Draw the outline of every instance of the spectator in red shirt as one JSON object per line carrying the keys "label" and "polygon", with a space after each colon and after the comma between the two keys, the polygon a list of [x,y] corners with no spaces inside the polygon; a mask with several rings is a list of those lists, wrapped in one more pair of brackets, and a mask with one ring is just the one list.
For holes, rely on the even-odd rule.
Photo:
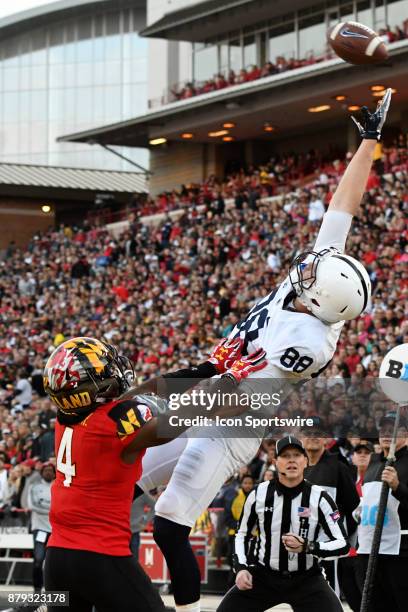
{"label": "spectator in red shirt", "polygon": [[248,72],[247,76],[247,80],[249,81],[258,79],[261,75],[261,69],[255,65],[252,65],[252,66]]}
{"label": "spectator in red shirt", "polygon": [[125,285],[121,284],[116,286],[112,287],[112,292],[117,295],[122,302],[124,302],[128,301],[129,297],[129,291]]}
{"label": "spectator in red shirt", "polygon": [[366,187],[366,190],[369,191],[372,189],[377,189],[380,185],[380,180],[377,174],[374,169],[372,169],[369,176]]}
{"label": "spectator in red shirt", "polygon": [[356,346],[351,344],[347,345],[346,350],[347,355],[344,361],[349,369],[350,375],[354,374],[356,370],[357,364],[361,363],[360,362],[360,357],[358,354]]}
{"label": "spectator in red shirt", "polygon": [[215,87],[217,90],[222,89],[228,86],[228,83],[225,78],[223,74],[217,74],[215,78]]}
{"label": "spectator in red shirt", "polygon": [[248,74],[245,68],[241,69],[237,78],[236,79],[236,83],[237,83],[241,84],[246,82],[250,79],[248,79]]}

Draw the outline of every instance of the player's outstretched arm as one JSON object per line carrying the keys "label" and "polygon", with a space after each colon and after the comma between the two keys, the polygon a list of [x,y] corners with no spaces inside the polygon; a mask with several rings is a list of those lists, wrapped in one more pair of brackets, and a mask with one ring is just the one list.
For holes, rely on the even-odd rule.
{"label": "player's outstretched arm", "polygon": [[241,357],[242,344],[242,340],[238,339],[222,339],[215,347],[206,361],[199,365],[183,369],[150,379],[139,385],[132,387],[123,395],[121,399],[129,399],[142,394],[153,393],[167,399],[171,385],[167,382],[177,380],[177,391],[181,393],[196,385],[200,380],[204,380],[220,374],[224,374],[235,361]]}
{"label": "player's outstretched arm", "polygon": [[[199,404],[191,397],[188,406],[184,403],[177,412],[178,421],[184,420],[184,424],[176,427],[168,425],[168,414],[163,414],[158,417],[153,418],[143,425],[138,434],[126,447],[122,453],[122,459],[129,463],[133,462],[133,457],[140,451],[150,447],[164,444],[177,437],[191,425],[185,419],[191,419],[197,416],[205,416],[211,419],[216,416],[223,417],[231,417],[242,413],[248,410],[248,402],[240,404],[240,392],[238,388],[240,382],[251,374],[259,371],[267,366],[266,354],[264,350],[260,349],[249,355],[235,361],[224,375],[219,379],[215,380],[211,388],[206,391],[203,397],[209,401],[209,395],[213,400],[207,406],[204,402]],[[228,401],[224,402],[223,398],[236,397],[236,401]]]}
{"label": "player's outstretched arm", "polygon": [[367,107],[362,107],[361,111],[363,116],[361,123],[352,117],[363,139],[358,149],[346,170],[329,205],[329,211],[337,211],[344,212],[355,215],[358,211],[365,189],[371,168],[373,159],[373,155],[377,141],[380,141],[382,128],[385,122],[391,99],[392,94],[391,89],[387,89],[386,93],[378,104],[376,111],[374,113],[370,113]]}

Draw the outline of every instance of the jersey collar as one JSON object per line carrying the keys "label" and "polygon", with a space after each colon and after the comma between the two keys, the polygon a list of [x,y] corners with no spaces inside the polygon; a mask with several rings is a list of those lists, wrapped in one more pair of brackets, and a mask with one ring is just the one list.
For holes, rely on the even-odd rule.
{"label": "jersey collar", "polygon": [[284,495],[292,499],[293,499],[298,496],[300,492],[302,492],[304,486],[305,480],[304,480],[295,487],[288,487],[284,485],[277,479],[276,482],[276,491],[278,495]]}
{"label": "jersey collar", "polygon": [[97,407],[95,406],[89,410],[78,414],[67,414],[60,410],[57,411],[57,418],[58,422],[62,425],[73,425],[77,424],[81,422],[93,412]]}

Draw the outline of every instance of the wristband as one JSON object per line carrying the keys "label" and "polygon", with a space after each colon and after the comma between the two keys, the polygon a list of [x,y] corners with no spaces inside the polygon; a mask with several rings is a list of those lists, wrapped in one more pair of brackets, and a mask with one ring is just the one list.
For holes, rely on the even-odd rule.
{"label": "wristband", "polygon": [[197,374],[199,378],[201,378],[205,379],[210,378],[219,374],[217,370],[216,366],[209,361],[205,361],[197,366],[196,369]]}
{"label": "wristband", "polygon": [[185,369],[181,369],[171,373],[164,374],[162,378],[182,378],[197,379],[195,378],[205,379],[210,378],[218,374],[216,367],[211,362],[207,361],[197,366]]}
{"label": "wristband", "polygon": [[305,550],[306,552],[313,555],[314,554],[316,553],[318,549],[318,545],[316,542],[312,541],[308,541]]}
{"label": "wristband", "polygon": [[232,382],[235,387],[236,387],[239,385],[240,381],[237,380],[234,375],[228,372],[221,376],[222,379],[227,379],[227,380]]}

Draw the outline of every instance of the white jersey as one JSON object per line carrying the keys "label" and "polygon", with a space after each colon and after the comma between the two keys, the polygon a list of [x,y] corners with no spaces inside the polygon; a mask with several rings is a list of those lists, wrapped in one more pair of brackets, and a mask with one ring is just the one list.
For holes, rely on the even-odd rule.
{"label": "white jersey", "polygon": [[[168,486],[156,504],[156,514],[178,524],[192,526],[197,518],[208,506],[226,480],[243,465],[247,464],[256,453],[263,436],[264,427],[252,432],[254,436],[248,437],[248,428],[241,438],[237,429],[237,437],[208,437],[208,430],[200,437],[189,438],[189,432],[162,446],[148,449],[143,459],[143,475],[138,484],[145,492],[168,481]],[[264,369],[249,376],[242,384],[247,389],[251,390],[250,378],[286,379],[291,384],[316,376],[332,359],[343,323],[328,325],[311,315],[295,311],[291,306],[294,297],[289,277],[277,289],[258,302],[232,332],[230,337],[242,337],[247,353],[263,347],[267,354],[268,365]],[[352,217],[346,213],[330,211],[325,215],[314,250],[320,251],[326,248],[333,248],[343,252]]]}
{"label": "white jersey", "polygon": [[248,354],[260,348],[265,350],[268,363],[265,373],[275,377],[290,378],[295,382],[317,376],[329,363],[333,357],[344,322],[329,325],[324,323],[312,315],[296,311],[293,307],[295,296],[288,276],[285,281],[274,291],[258,302],[250,311],[246,318],[238,324],[230,334],[230,338],[240,337],[244,342],[244,351]]}
{"label": "white jersey", "polygon": [[[333,357],[344,322],[327,324],[310,314],[298,312],[293,307],[293,301],[296,297],[288,276],[279,287],[254,305],[244,320],[237,324],[229,338],[241,337],[244,342],[244,349],[248,354],[262,347],[266,352],[268,366],[257,375],[264,377],[291,379],[295,382],[317,376],[330,362]],[[324,249],[335,249],[340,252],[344,252],[345,244],[352,218],[351,214],[335,211],[331,211],[325,214],[314,248],[318,253]]]}

